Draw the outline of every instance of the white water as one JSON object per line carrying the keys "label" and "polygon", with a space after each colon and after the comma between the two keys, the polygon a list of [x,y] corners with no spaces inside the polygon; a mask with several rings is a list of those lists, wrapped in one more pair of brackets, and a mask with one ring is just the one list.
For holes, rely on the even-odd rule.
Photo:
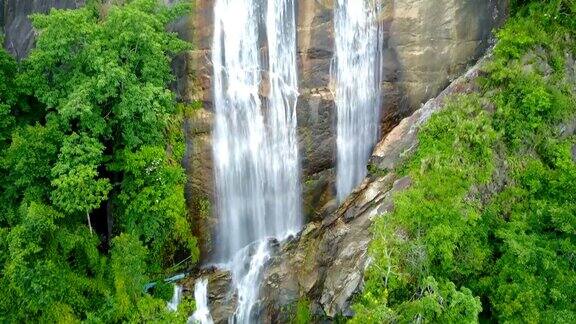
{"label": "white water", "polygon": [[260,276],[263,266],[270,257],[270,254],[268,250],[267,241],[263,240],[249,246],[238,252],[232,262],[235,266],[232,268],[233,280],[238,288],[238,304],[235,319],[241,323],[249,323],[255,320],[253,313],[259,293],[259,288]]}
{"label": "white water", "polygon": [[210,314],[210,311],[208,305],[208,280],[204,278],[205,279],[198,279],[195,284],[194,296],[196,304],[196,309],[192,316],[188,319],[188,323],[213,324],[213,320]]}
{"label": "white water", "polygon": [[[269,238],[283,239],[301,228],[301,195],[296,129],[297,74],[296,63],[296,31],[293,0],[247,0],[216,0],[214,12],[214,40],[212,48],[212,58],[214,69],[214,89],[215,119],[213,142],[217,214],[219,221],[216,236],[216,261],[230,268],[233,275],[233,283],[238,295],[239,305],[231,322],[244,323],[254,322],[258,317],[253,312],[258,300],[260,273],[270,254],[267,244]],[[265,81],[269,90],[266,100],[261,100],[259,91]],[[268,54],[260,58],[263,42],[260,37],[266,35]],[[268,78],[263,81],[262,72],[268,69]],[[268,65],[263,64],[266,58]]]}
{"label": "white water", "polygon": [[381,58],[380,51],[381,39],[377,20],[379,13],[378,0],[335,0],[335,34],[336,56],[335,62],[332,72],[334,80],[335,98],[337,109],[337,194],[339,201],[343,201],[346,197],[367,175],[367,163],[378,136],[378,131],[380,103]]}
{"label": "white water", "polygon": [[174,285],[174,289],[172,299],[167,303],[167,307],[172,311],[177,311],[179,305],[182,297],[182,287],[178,285]]}

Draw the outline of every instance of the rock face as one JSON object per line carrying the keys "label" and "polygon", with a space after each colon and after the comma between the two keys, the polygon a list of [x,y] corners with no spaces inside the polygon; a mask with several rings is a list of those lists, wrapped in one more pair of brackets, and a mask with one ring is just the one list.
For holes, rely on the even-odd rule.
{"label": "rock face", "polygon": [[34,45],[34,32],[28,15],[35,13],[46,13],[52,8],[74,8],[84,4],[84,0],[0,0],[0,7],[2,11],[0,14],[0,25],[3,26],[5,34],[4,47],[17,58],[24,58]]}
{"label": "rock face", "polygon": [[[443,99],[449,93],[471,91],[478,70],[474,68],[465,76],[455,81],[442,93],[437,95],[479,57],[489,46],[492,31],[506,19],[508,0],[382,0],[382,14],[378,22],[383,34],[383,94],[381,112],[381,141],[376,147],[370,163],[378,172],[372,175],[339,207],[334,200],[335,132],[335,109],[330,71],[334,48],[333,25],[334,0],[298,0],[298,61],[299,71],[298,130],[303,171],[304,210],[309,223],[298,236],[281,245],[275,257],[271,260],[263,277],[261,318],[266,322],[287,322],[289,308],[301,298],[309,299],[316,314],[329,317],[349,312],[349,299],[362,285],[363,271],[367,263],[367,249],[370,239],[369,227],[375,217],[393,209],[392,194],[410,186],[410,178],[400,178],[392,171],[406,153],[416,147],[418,127],[435,111],[441,108]],[[183,38],[192,42],[195,49],[175,58],[174,69],[177,80],[175,84],[179,98],[186,102],[201,102],[203,107],[191,110],[186,117],[185,129],[187,150],[184,162],[188,177],[187,198],[191,213],[195,218],[196,234],[200,239],[204,256],[210,253],[210,235],[216,219],[210,216],[210,203],[213,199],[213,185],[211,135],[213,116],[211,81],[212,77],[211,54],[214,0],[192,0],[195,5],[194,14],[175,23],[172,27]],[[35,12],[47,12],[51,7],[72,8],[83,4],[84,0],[0,0],[0,23],[6,34],[4,46],[17,57],[24,57],[33,45],[34,34],[27,16]],[[230,294],[230,273],[214,270],[198,273],[209,278],[211,310],[216,322],[225,322],[235,308],[236,296]],[[192,280],[183,286],[193,288]]]}
{"label": "rock face", "polygon": [[[336,206],[326,211],[324,217],[308,223],[301,233],[280,245],[267,265],[262,278],[260,309],[260,318],[263,323],[288,323],[293,315],[295,306],[299,300],[305,299],[310,301],[311,310],[317,317],[329,320],[340,314],[351,315],[350,304],[351,297],[361,289],[363,281],[363,273],[369,261],[368,248],[371,239],[370,228],[375,218],[386,213],[393,211],[394,205],[393,198],[394,194],[410,187],[412,180],[408,177],[400,177],[394,171],[418,144],[417,136],[421,125],[434,113],[442,109],[447,96],[459,93],[469,93],[477,90],[476,80],[480,72],[482,61],[474,66],[464,75],[453,82],[436,97],[428,101],[425,105],[403,120],[378,144],[371,159],[374,170],[340,207]],[[230,293],[222,290],[221,294],[210,294],[210,308],[213,313],[231,315],[233,307],[223,301],[235,302]],[[221,283],[217,276],[210,279],[215,288],[226,285],[226,279]],[[225,322],[225,316],[219,315],[221,324]]]}
{"label": "rock face", "polygon": [[[383,97],[381,111],[381,136],[385,135],[403,118],[419,108],[422,103],[435,96],[482,54],[489,45],[492,30],[501,24],[507,15],[508,0],[449,0],[445,1],[409,0],[381,0],[382,14],[378,22],[383,34]],[[298,27],[297,36],[299,76],[298,127],[304,189],[304,210],[308,220],[325,215],[325,206],[334,196],[333,168],[335,164],[335,108],[331,83],[330,68],[334,53],[333,16],[334,0],[298,0]],[[212,75],[211,57],[213,8],[215,0],[195,0],[195,15],[177,27],[180,34],[194,44],[195,49],[178,58],[176,65],[178,92],[183,101],[201,101],[203,105],[203,116],[209,119],[213,111],[211,83]],[[188,175],[190,180],[189,201],[192,214],[198,214],[198,200],[212,200],[211,147],[210,130],[197,134],[188,131],[189,151],[190,171]],[[208,240],[201,239],[205,251],[209,249]],[[202,125],[209,124],[205,119],[201,119]]]}
{"label": "rock face", "polygon": [[288,305],[294,305],[301,297],[310,300],[313,311],[318,316],[332,318],[338,314],[350,314],[349,303],[352,296],[361,288],[364,270],[368,262],[368,245],[371,239],[369,229],[375,217],[392,211],[394,207],[393,198],[394,193],[407,189],[411,184],[411,179],[407,177],[400,178],[394,171],[408,154],[418,146],[417,136],[419,128],[433,113],[442,109],[445,97],[457,93],[469,93],[477,90],[475,81],[480,72],[481,61],[438,95],[408,117],[401,121],[376,147],[371,162],[377,172],[372,173],[357,190],[335,211],[321,221],[311,222],[296,239],[284,244],[278,254],[270,261],[263,280],[262,297],[263,316],[265,322],[287,322],[289,313],[285,311]]}
{"label": "rock face", "polygon": [[231,285],[232,276],[230,272],[213,268],[200,270],[195,276],[186,278],[179,283],[183,288],[183,293],[186,295],[194,296],[194,287],[197,280],[206,278],[208,282],[208,299],[210,303],[210,313],[215,323],[227,323],[229,317],[234,314],[237,303],[237,296],[232,292]]}

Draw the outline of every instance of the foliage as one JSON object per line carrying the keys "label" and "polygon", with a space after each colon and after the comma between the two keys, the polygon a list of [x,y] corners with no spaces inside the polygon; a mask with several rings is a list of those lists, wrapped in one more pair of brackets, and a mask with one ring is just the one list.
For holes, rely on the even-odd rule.
{"label": "foliage", "polygon": [[[432,274],[441,278],[462,278],[482,268],[482,261],[487,259],[485,237],[470,235],[478,224],[480,216],[477,210],[463,200],[472,183],[489,181],[493,167],[493,154],[491,149],[497,137],[490,124],[489,116],[483,109],[480,98],[473,96],[465,96],[448,103],[444,111],[433,116],[419,134],[420,148],[407,166],[407,172],[411,175],[413,184],[411,189],[395,197],[395,210],[393,214],[378,219],[373,230],[375,236],[371,248],[373,260],[367,275],[366,291],[356,309],[360,315],[360,322],[394,321],[399,319],[410,320],[437,321],[454,317],[457,312],[467,319],[476,317],[481,308],[467,288],[457,291],[452,282],[444,280],[439,284]],[[447,301],[454,297],[458,302],[437,305],[429,302],[440,296]],[[458,309],[461,302],[471,306],[464,312]],[[418,298],[412,298],[416,291]]]}
{"label": "foliage", "polygon": [[52,166],[57,162],[59,147],[63,141],[64,136],[57,126],[54,122],[49,122],[43,126],[39,124],[32,126],[26,126],[16,130],[13,134],[10,145],[4,153],[2,166],[7,170],[7,180],[5,190],[3,196],[5,197],[4,201],[8,206],[12,206],[19,201],[46,201],[49,195],[49,189],[51,185],[51,172]]}
{"label": "foliage", "polygon": [[61,315],[72,318],[76,318],[75,314],[92,310],[100,307],[105,294],[102,283],[105,260],[97,250],[97,239],[88,235],[86,228],[71,226],[67,223],[64,215],[53,208],[42,204],[33,203],[20,207],[21,222],[12,228],[6,238],[8,257],[4,266],[3,275],[0,279],[3,288],[0,300],[4,299],[0,309],[9,309],[6,320],[15,321],[42,318],[55,321]]}
{"label": "foliage", "polygon": [[18,63],[4,52],[0,52],[0,284],[0,322],[186,322],[186,313],[167,311],[165,301],[144,293],[143,288],[146,282],[163,278],[171,265],[183,259],[197,261],[198,251],[185,208],[184,191],[184,174],[179,162],[184,152],[182,138],[172,134],[181,122],[169,85],[172,80],[171,56],[189,47],[166,29],[166,25],[190,9],[185,3],[167,7],[154,0],[133,0],[114,5],[93,0],[77,10],[52,10],[48,15],[32,15],[32,22],[38,34],[36,47],[27,59]]}
{"label": "foliage", "polygon": [[78,135],[74,133],[65,139],[57,162],[52,169],[52,184],[55,188],[52,192],[52,200],[54,204],[64,211],[70,214],[81,212],[85,213],[89,224],[90,230],[92,233],[92,227],[90,221],[89,213],[93,210],[99,207],[102,202],[106,199],[111,187],[108,179],[98,178],[97,166],[101,163],[104,146],[96,140],[85,135]]}
{"label": "foliage", "polygon": [[[16,61],[2,48],[0,51],[0,149],[4,149],[4,145],[9,138],[15,123],[15,118],[12,114],[12,107],[16,104],[18,87],[13,83],[17,70]],[[4,43],[3,38],[0,37],[0,43]]]}
{"label": "foliage", "polygon": [[480,317],[490,321],[535,323],[542,322],[570,323],[576,321],[576,264],[574,256],[576,249],[576,164],[571,152],[576,145],[576,137],[561,137],[557,125],[576,114],[575,85],[568,82],[565,67],[565,54],[576,54],[572,40],[575,35],[576,8],[573,1],[534,1],[518,9],[517,13],[498,34],[499,41],[487,66],[481,95],[469,95],[453,98],[440,113],[433,116],[419,133],[419,148],[399,171],[412,179],[412,187],[395,196],[395,210],[377,219],[372,229],[374,237],[370,249],[372,260],[366,274],[365,289],[353,305],[357,315],[350,321],[359,323],[414,322],[466,323],[479,321]]}
{"label": "foliage", "polygon": [[305,298],[300,298],[296,304],[294,316],[294,318],[290,321],[294,324],[303,324],[310,323],[312,322],[312,318],[310,308],[310,301],[304,297]]}
{"label": "foliage", "polygon": [[133,308],[137,306],[143,287],[147,280],[145,275],[146,265],[145,261],[147,256],[148,251],[137,238],[127,234],[123,234],[113,239],[110,266],[114,290],[114,309],[115,321],[126,317],[136,312]]}
{"label": "foliage", "polygon": [[[571,148],[576,141],[572,139],[560,141],[546,140],[546,152],[540,151],[540,159],[530,158],[514,161],[516,165],[514,177],[517,185],[506,189],[496,197],[485,213],[485,217],[493,222],[502,222],[493,234],[499,244],[493,247],[499,257],[493,266],[492,273],[481,280],[479,285],[485,292],[500,319],[535,323],[546,321],[567,323],[576,321],[576,309],[572,301],[576,299],[576,264],[574,260],[576,225],[576,191],[573,184],[576,179],[576,167],[571,155]],[[507,222],[500,221],[503,216]]]}
{"label": "foliage", "polygon": [[122,191],[118,196],[119,205],[124,216],[121,225],[124,230],[133,233],[149,247],[154,260],[151,264],[153,270],[158,271],[164,259],[173,254],[178,244],[196,257],[199,253],[196,243],[186,218],[186,209],[183,188],[185,177],[182,169],[177,162],[168,160],[164,149],[159,147],[145,147],[135,153],[127,152],[120,164],[124,172],[124,178],[122,184]]}

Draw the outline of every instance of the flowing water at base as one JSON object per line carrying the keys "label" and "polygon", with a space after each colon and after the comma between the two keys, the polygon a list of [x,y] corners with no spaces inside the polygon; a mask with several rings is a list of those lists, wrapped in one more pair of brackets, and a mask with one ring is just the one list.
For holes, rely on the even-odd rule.
{"label": "flowing water at base", "polygon": [[202,279],[198,279],[195,284],[194,296],[196,304],[196,309],[192,316],[188,319],[188,323],[210,324],[214,323],[209,311],[208,304],[208,280],[204,278]]}
{"label": "flowing water at base", "polygon": [[241,323],[252,323],[258,318],[254,312],[258,299],[260,284],[259,286],[261,272],[265,264],[269,260],[270,256],[268,246],[268,242],[264,240],[253,244],[238,252],[232,262],[233,266],[232,271],[233,281],[236,285],[238,297],[238,303],[237,310],[234,316],[234,321]]}
{"label": "flowing water at base", "polygon": [[302,224],[301,213],[301,196],[298,149],[296,134],[296,104],[298,93],[296,54],[295,0],[217,0],[214,9],[214,36],[212,49],[215,119],[213,138],[213,148],[218,225],[215,237],[215,261],[230,268],[233,275],[233,285],[238,295],[238,308],[230,321],[236,323],[251,323],[255,321],[254,309],[258,301],[261,270],[270,256],[266,241],[272,238],[282,239],[299,230]]}
{"label": "flowing water at base", "polygon": [[174,285],[174,289],[172,298],[167,304],[168,309],[172,311],[177,311],[179,305],[182,297],[182,287],[178,285]]}

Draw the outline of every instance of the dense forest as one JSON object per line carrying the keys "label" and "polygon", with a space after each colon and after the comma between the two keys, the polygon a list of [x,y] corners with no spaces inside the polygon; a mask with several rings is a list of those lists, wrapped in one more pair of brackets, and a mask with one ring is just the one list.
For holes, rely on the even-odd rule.
{"label": "dense forest", "polygon": [[[0,49],[0,322],[75,322],[106,323],[129,322],[185,322],[195,309],[193,298],[184,299],[175,313],[165,307],[174,289],[163,279],[196,266],[200,253],[184,197],[185,174],[181,164],[184,155],[183,118],[193,107],[177,102],[171,87],[174,80],[171,63],[175,55],[194,46],[166,31],[169,24],[193,9],[182,3],[167,8],[155,0],[133,0],[121,5],[105,5],[95,0],[80,9],[51,11],[31,17],[37,34],[36,45],[28,57],[19,62]],[[496,34],[497,41],[484,67],[476,93],[455,96],[420,130],[418,150],[395,171],[410,177],[414,185],[394,197],[394,211],[378,217],[372,229],[371,258],[362,291],[354,297],[354,317],[338,317],[336,321],[358,323],[468,323],[481,322],[576,323],[576,135],[565,130],[574,127],[576,112],[576,0],[525,1],[512,2],[511,17]],[[323,320],[312,315],[308,301],[303,299],[294,310],[293,323],[304,323]]]}
{"label": "dense forest", "polygon": [[[197,260],[198,251],[187,216],[183,191],[185,178],[180,162],[184,150],[180,132],[182,107],[176,107],[173,93],[167,88],[173,79],[171,72],[171,56],[190,46],[164,30],[168,23],[190,9],[184,6],[164,7],[154,0],[137,0],[122,6],[103,6],[94,1],[78,10],[54,10],[48,15],[36,15],[32,19],[38,34],[36,47],[26,60],[17,63],[3,51],[0,55],[1,160],[0,263],[0,321],[17,322],[31,321],[64,322],[83,320],[90,322],[143,322],[151,320],[176,321],[181,314],[168,312],[164,300],[172,296],[172,286],[160,284],[149,294],[143,290],[146,283],[165,278],[183,260],[192,263]],[[188,317],[184,309],[181,321]]]}

